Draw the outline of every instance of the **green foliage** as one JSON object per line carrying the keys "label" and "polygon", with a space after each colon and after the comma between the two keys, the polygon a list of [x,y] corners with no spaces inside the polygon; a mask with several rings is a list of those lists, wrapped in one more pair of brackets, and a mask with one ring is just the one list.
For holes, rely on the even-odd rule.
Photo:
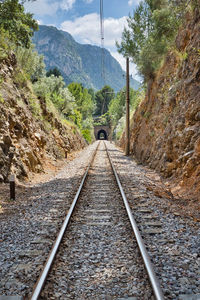
{"label": "green foliage", "polygon": [[52,77],[42,77],[39,81],[34,83],[34,90],[38,96],[44,98],[48,95],[53,98],[53,94],[55,93],[59,93],[61,90],[65,85],[62,77],[60,77],[58,78],[53,75],[50,76]]}
{"label": "green foliage", "polygon": [[122,40],[121,44],[117,43],[118,51],[125,56],[130,56],[134,62],[135,62],[140,73],[143,77],[145,82],[154,77],[156,71],[159,67],[163,57],[173,43],[175,35],[181,22],[180,13],[180,6],[175,5],[175,3],[164,0],[152,1],[154,0],[143,0],[139,5],[134,12],[133,16],[129,16],[127,20],[129,29],[125,28],[122,35]]}
{"label": "green foliage", "polygon": [[91,143],[92,141],[91,131],[88,129],[84,129],[82,130],[81,131],[81,132],[83,136],[88,143]]}
{"label": "green foliage", "polygon": [[38,117],[41,118],[42,110],[41,112],[41,107],[39,102],[38,99],[30,97],[29,100],[29,104],[31,108],[31,110],[33,114],[37,119]]}
{"label": "green foliage", "polygon": [[82,86],[81,84],[73,82],[74,83],[69,84],[68,87],[69,90],[73,96],[74,96],[77,109],[81,114],[83,119],[84,120],[91,116],[93,112],[94,106],[91,95],[89,94],[87,89]]}
{"label": "green foliage", "polygon": [[11,40],[10,39],[9,32],[5,31],[0,25],[0,61],[1,61],[7,58],[11,50],[15,48],[15,46]]}
{"label": "green foliage", "polygon": [[75,123],[81,131],[82,134],[88,143],[91,143],[93,136],[92,131],[93,133],[93,120],[92,115],[94,108],[94,101],[93,103],[94,92],[92,89],[88,90],[81,85],[81,84],[73,82],[67,86],[69,90],[75,99],[76,109],[74,109],[74,112],[70,117]]}
{"label": "green foliage", "polygon": [[45,71],[45,65],[43,60],[43,56],[38,54],[35,50],[34,52],[34,47],[32,46],[29,47],[31,48],[17,47],[15,54],[16,52],[17,61],[20,66],[27,75],[28,79],[31,79],[32,82],[34,82],[38,80],[42,77],[44,77]]}
{"label": "green foliage", "polygon": [[95,94],[95,98],[96,106],[95,115],[104,115],[108,110],[109,104],[111,100],[115,97],[115,95],[114,91],[110,86],[106,85],[99,91]]}
{"label": "green foliage", "polygon": [[75,100],[66,86],[62,77],[56,77],[53,75],[49,76],[51,77],[42,77],[41,79],[34,83],[33,87],[35,92],[37,96],[42,98],[46,100],[46,101],[50,100],[55,106],[61,114],[65,115],[65,117],[67,117],[71,115],[75,106]]}
{"label": "green foliage", "polygon": [[54,69],[50,69],[46,72],[46,76],[49,77],[52,75],[54,75],[56,77],[62,76],[62,75],[58,68],[56,67],[52,68]]}
{"label": "green foliage", "polygon": [[119,140],[122,135],[123,132],[125,128],[125,116],[123,116],[118,122],[118,123],[115,129],[114,130],[114,137],[117,139],[115,140]]}
{"label": "green foliage", "polygon": [[2,96],[0,92],[0,103],[4,103],[5,101]]}
{"label": "green foliage", "polygon": [[76,124],[79,129],[82,129],[82,116],[80,112],[81,111],[79,111],[76,109],[74,109],[73,112],[69,117],[70,121],[71,120]]}
{"label": "green foliage", "polygon": [[27,87],[27,82],[28,78],[24,71],[19,69],[18,67],[16,70],[15,68],[14,77],[14,82],[19,88],[23,88]]}
{"label": "green foliage", "polygon": [[94,125],[96,126],[101,125],[110,125],[111,119],[109,113],[109,112],[104,113],[106,114],[99,116],[101,117],[96,118],[95,121]]}
{"label": "green foliage", "polygon": [[0,31],[4,30],[8,32],[9,34],[9,39],[17,45],[22,46],[29,48],[31,43],[31,37],[32,37],[35,30],[38,30],[38,25],[36,21],[32,19],[32,14],[28,13],[25,13],[25,10],[22,4],[19,3],[18,0],[6,0],[2,2],[0,2]]}
{"label": "green foliage", "polygon": [[[108,111],[111,122],[113,128],[114,136],[118,139],[123,131],[124,127],[124,118],[126,111],[126,88],[124,87],[121,91],[117,93],[116,97],[110,102],[109,109]],[[129,97],[130,99],[130,109],[133,113],[134,112],[139,104],[142,100],[144,96],[142,91],[136,91],[132,89],[130,89]]]}
{"label": "green foliage", "polygon": [[95,102],[95,93],[94,89],[90,88],[88,89],[88,93],[89,93],[91,97],[93,102]]}
{"label": "green foliage", "polygon": [[[119,92],[118,92],[115,98],[110,102],[109,109],[109,114],[112,121],[112,125],[115,127],[126,111],[126,88],[124,88]],[[130,106],[131,110],[135,110],[140,102],[141,100],[141,96],[140,98],[141,92],[139,91],[135,91],[132,89],[130,89],[129,97],[130,99]]]}

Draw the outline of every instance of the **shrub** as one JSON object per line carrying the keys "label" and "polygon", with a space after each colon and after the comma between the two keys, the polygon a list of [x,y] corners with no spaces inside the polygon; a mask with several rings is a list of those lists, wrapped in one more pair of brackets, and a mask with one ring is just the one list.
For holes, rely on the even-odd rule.
{"label": "shrub", "polygon": [[82,130],[81,131],[81,132],[83,136],[88,143],[91,143],[92,141],[91,131],[88,129],[84,129]]}

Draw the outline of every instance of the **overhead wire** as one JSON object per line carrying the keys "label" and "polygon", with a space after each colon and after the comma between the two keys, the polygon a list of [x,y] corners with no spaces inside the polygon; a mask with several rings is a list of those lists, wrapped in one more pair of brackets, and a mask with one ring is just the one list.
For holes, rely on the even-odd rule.
{"label": "overhead wire", "polygon": [[101,43],[101,75],[105,86],[105,59],[104,42],[104,15],[103,0],[100,0],[100,27]]}

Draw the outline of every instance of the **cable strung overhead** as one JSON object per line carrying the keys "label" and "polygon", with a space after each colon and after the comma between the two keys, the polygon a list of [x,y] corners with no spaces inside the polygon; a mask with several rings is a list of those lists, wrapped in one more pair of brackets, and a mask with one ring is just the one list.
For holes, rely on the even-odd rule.
{"label": "cable strung overhead", "polygon": [[101,71],[102,77],[104,80],[105,82],[105,75],[104,58],[104,21],[103,4],[103,0],[100,0],[100,25],[101,41],[102,54],[101,57]]}

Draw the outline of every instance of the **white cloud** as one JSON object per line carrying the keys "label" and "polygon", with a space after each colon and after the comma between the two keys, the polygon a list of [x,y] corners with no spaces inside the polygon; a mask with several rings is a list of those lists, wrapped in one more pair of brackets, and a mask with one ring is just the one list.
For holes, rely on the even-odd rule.
{"label": "white cloud", "polygon": [[38,0],[34,1],[26,1],[24,5],[27,11],[31,11],[30,12],[39,16],[43,16],[46,15],[51,16],[55,15],[55,14],[59,8],[63,10],[68,10],[72,9],[73,6],[76,1],[77,0],[65,0],[52,2],[48,0]]}
{"label": "white cloud", "polygon": [[72,9],[73,5],[76,1],[77,0],[63,0],[60,5],[60,8],[63,10],[68,10]]}
{"label": "white cloud", "polygon": [[[100,45],[101,41],[100,34],[100,16],[96,13],[92,13],[76,19],[72,21],[66,21],[61,24],[61,29],[70,33],[80,42],[85,43]],[[104,20],[104,35],[105,33],[104,41],[105,47],[115,47],[115,42],[116,40],[120,41],[123,29],[127,23],[125,15],[124,17],[117,19],[112,18],[108,18]]]}
{"label": "white cloud", "polygon": [[128,3],[129,6],[136,5],[138,5],[139,4],[141,0],[129,0]]}
{"label": "white cloud", "polygon": [[46,15],[53,16],[59,7],[59,2],[49,3],[48,0],[39,0],[35,1],[25,2],[25,5],[24,5],[27,11],[29,11],[34,14],[36,14],[40,16]]}
{"label": "white cloud", "polygon": [[44,23],[40,20],[36,20],[38,24],[38,25],[42,25]]}
{"label": "white cloud", "polygon": [[95,0],[84,0],[85,3],[89,4],[93,2]]}

